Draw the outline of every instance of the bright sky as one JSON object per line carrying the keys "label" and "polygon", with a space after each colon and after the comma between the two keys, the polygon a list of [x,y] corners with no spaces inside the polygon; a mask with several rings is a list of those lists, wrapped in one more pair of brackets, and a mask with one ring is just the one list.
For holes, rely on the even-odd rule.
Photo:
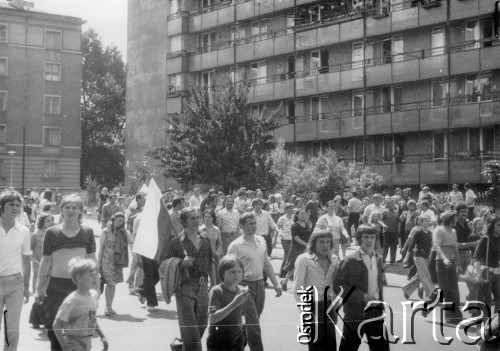
{"label": "bright sky", "polygon": [[105,46],[112,45],[116,45],[122,54],[126,62],[127,34],[127,0],[28,0],[35,3],[34,10],[37,10],[82,18],[87,23],[83,25],[82,31],[92,28],[98,32],[102,39]]}

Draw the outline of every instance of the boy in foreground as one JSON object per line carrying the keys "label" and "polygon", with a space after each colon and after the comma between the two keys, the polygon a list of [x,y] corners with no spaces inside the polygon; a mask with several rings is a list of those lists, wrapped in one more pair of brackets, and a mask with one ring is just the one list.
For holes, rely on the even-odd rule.
{"label": "boy in foreground", "polygon": [[94,331],[99,335],[104,346],[104,350],[108,350],[108,343],[98,325],[96,318],[96,312],[98,305],[98,292],[91,288],[97,286],[98,275],[95,261],[88,259],[72,259],[69,263],[69,272],[73,280],[77,286],[77,290],[68,295],[59,309],[53,326],[55,334],[63,350],[74,351],[86,351],[91,350],[91,341]]}

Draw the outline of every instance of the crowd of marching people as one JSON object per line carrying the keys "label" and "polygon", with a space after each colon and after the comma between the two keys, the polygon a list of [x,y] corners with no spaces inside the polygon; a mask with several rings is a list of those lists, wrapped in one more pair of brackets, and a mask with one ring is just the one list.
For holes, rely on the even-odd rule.
{"label": "crowd of marching people", "polygon": [[[0,195],[0,300],[8,313],[5,322],[10,326],[18,326],[22,302],[29,299],[31,286],[35,299],[30,315],[30,322],[35,329],[46,325],[52,350],[90,350],[92,334],[98,333],[107,349],[107,341],[96,320],[97,303],[102,293],[105,306],[104,314],[111,318],[118,313],[113,310],[116,283],[127,282],[130,294],[137,296],[151,314],[157,311],[156,285],[160,282],[166,302],[175,295],[181,339],[176,341],[182,350],[202,350],[201,339],[207,329],[207,350],[243,350],[247,344],[252,351],[264,350],[259,320],[265,305],[265,288],[271,283],[277,297],[290,289],[299,303],[309,286],[317,287],[320,310],[332,303],[338,293],[355,290],[343,308],[343,335],[340,341],[335,340],[335,310],[330,317],[318,316],[319,339],[309,345],[309,350],[356,350],[365,334],[371,350],[389,350],[389,343],[383,336],[385,326],[375,321],[383,312],[380,308],[365,312],[367,304],[382,301],[387,271],[393,265],[404,265],[408,270],[408,284],[402,287],[402,294],[407,300],[415,291],[425,303],[422,313],[426,316],[439,301],[454,302],[456,307],[445,314],[445,322],[456,325],[464,319],[460,307],[458,280],[465,280],[468,291],[467,300],[484,302],[484,306],[494,306],[493,312],[500,311],[500,218],[487,206],[477,206],[480,195],[467,184],[462,189],[455,183],[449,193],[434,193],[424,183],[417,195],[408,188],[361,197],[356,191],[341,193],[323,203],[316,192],[283,198],[279,193],[265,195],[261,188],[254,191],[242,187],[233,195],[211,189],[204,195],[197,187],[187,196],[171,188],[162,194],[161,201],[169,215],[170,230],[164,244],[160,243],[155,258],[139,254],[133,249],[148,195],[145,189],[131,198],[121,195],[118,189],[103,188],[98,197],[97,218],[101,225],[98,255],[96,237],[93,230],[81,224],[85,213],[82,199],[76,194],[64,196],[48,189],[41,194],[29,190],[24,197],[10,188]],[[7,350],[17,350],[19,327],[6,331]],[[275,272],[270,260],[278,243],[283,248],[283,258],[279,272]],[[500,338],[486,339],[480,343],[483,350],[498,349]],[[371,327],[361,326],[361,322],[374,319]],[[124,278],[123,269],[130,266],[129,276]],[[480,315],[480,309],[471,311],[472,315]]]}

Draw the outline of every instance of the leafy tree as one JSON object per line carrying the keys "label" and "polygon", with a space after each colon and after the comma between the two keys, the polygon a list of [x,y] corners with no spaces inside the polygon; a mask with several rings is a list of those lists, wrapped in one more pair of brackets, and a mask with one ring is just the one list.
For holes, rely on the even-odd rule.
{"label": "leafy tree", "polygon": [[305,161],[303,157],[295,154],[287,154],[283,144],[279,144],[277,148],[272,152],[271,156],[272,172],[277,180],[276,189],[282,193],[285,199],[289,198],[292,194],[296,194],[304,196],[308,194],[312,191],[318,192],[322,200],[325,201],[333,198],[334,194],[342,194],[346,188],[352,191],[356,190],[361,196],[379,187],[382,181],[382,176],[370,171],[368,167],[363,167],[350,164],[338,160],[337,155],[334,150],[329,150],[322,154]]}
{"label": "leafy tree", "polygon": [[215,78],[215,84],[210,87],[193,84],[189,100],[183,107],[184,112],[179,115],[180,123],[167,131],[171,141],[170,145],[154,148],[147,155],[158,162],[166,177],[172,177],[182,184],[197,183],[222,185],[226,192],[243,185],[253,188],[271,186],[274,180],[270,172],[271,166],[269,154],[276,146],[271,131],[278,126],[279,110],[252,115],[247,100],[249,85],[242,82],[233,83],[226,74]]}
{"label": "leafy tree", "polygon": [[121,54],[116,46],[104,47],[98,33],[91,29],[83,33],[82,40],[82,86],[81,109],[82,141],[81,172],[81,185],[83,186],[85,178],[90,176],[99,183],[112,187],[124,181],[124,138],[126,75],[125,66]]}

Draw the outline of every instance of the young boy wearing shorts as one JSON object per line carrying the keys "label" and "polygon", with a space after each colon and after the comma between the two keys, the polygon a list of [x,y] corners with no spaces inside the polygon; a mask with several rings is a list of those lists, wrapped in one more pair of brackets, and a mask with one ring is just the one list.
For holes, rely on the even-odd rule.
{"label": "young boy wearing shorts", "polygon": [[96,320],[96,312],[98,305],[98,299],[99,295],[97,291],[91,288],[97,286],[98,275],[96,261],[89,259],[72,259],[69,263],[69,272],[74,282],[77,286],[77,290],[66,297],[59,309],[53,326],[54,332],[64,351],[86,351],[91,350],[91,341],[94,331],[99,335],[104,346],[104,350],[108,350],[108,344]]}

